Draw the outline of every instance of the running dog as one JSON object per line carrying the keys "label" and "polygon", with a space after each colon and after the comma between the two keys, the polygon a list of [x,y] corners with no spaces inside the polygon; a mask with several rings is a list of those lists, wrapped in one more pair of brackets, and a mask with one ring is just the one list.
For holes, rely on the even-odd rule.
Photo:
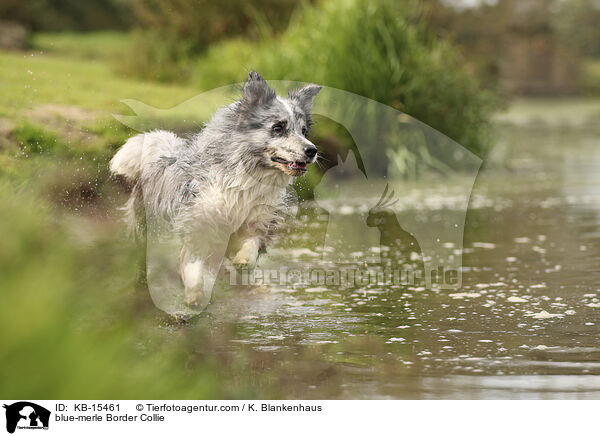
{"label": "running dog", "polygon": [[235,266],[252,268],[256,264],[259,253],[270,239],[281,220],[281,213],[285,206],[286,189],[293,178],[305,174],[307,166],[317,160],[317,147],[307,139],[312,123],[312,103],[322,87],[312,84],[291,92],[285,97],[278,96],[258,73],[251,71],[243,88],[242,99],[218,110],[199,133],[186,140],[169,131],[159,130],[133,136],[120,148],[110,163],[111,173],[125,177],[133,186],[131,196],[125,208],[130,226],[137,235],[144,230],[140,224],[147,217],[166,223],[180,244],[179,271],[185,290],[186,303],[193,306],[207,305],[210,300],[213,284],[223,259],[214,253],[213,246],[225,235],[231,235],[227,255]]}

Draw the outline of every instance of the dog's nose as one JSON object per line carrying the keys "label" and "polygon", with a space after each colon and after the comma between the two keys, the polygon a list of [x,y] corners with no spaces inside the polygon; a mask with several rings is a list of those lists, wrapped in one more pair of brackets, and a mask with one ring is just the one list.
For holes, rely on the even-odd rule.
{"label": "dog's nose", "polygon": [[307,156],[308,157],[312,159],[317,153],[317,148],[313,145],[307,147],[306,148],[305,146],[304,151]]}

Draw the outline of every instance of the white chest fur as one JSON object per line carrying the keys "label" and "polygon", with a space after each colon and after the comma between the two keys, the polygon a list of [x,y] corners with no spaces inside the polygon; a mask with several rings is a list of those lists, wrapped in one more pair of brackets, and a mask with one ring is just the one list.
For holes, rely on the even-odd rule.
{"label": "white chest fur", "polygon": [[285,191],[290,181],[290,177],[278,171],[271,174],[254,177],[248,176],[242,181],[228,177],[219,177],[214,179],[202,190],[193,207],[193,213],[196,217],[209,223],[227,227],[231,232],[236,231],[245,225],[261,227],[266,227],[277,213],[283,206]]}

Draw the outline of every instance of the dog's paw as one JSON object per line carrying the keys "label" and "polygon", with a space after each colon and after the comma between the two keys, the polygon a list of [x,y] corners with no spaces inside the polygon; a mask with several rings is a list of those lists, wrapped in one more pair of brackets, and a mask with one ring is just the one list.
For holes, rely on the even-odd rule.
{"label": "dog's paw", "polygon": [[190,307],[194,308],[198,308],[200,304],[200,299],[201,301],[200,295],[196,294],[192,294],[194,295],[186,295],[185,300],[185,304]]}
{"label": "dog's paw", "polygon": [[192,292],[186,291],[185,296],[185,305],[192,309],[197,310],[202,310],[208,303],[209,299],[204,293],[200,292]]}
{"label": "dog's paw", "polygon": [[232,263],[236,269],[240,269],[244,268],[253,269],[256,265],[258,255],[253,255],[242,250],[236,254],[236,256],[232,259]]}
{"label": "dog's paw", "polygon": [[234,259],[232,262],[234,267],[239,270],[242,269],[253,269],[254,267],[255,266],[246,259]]}

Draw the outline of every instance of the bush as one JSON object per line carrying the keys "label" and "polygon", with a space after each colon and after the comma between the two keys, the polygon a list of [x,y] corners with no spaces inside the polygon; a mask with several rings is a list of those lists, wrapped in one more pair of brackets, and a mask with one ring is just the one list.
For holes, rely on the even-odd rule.
{"label": "bush", "polygon": [[207,50],[209,46],[226,38],[241,36],[256,38],[263,33],[275,33],[285,28],[296,5],[295,0],[253,0],[246,2],[231,0],[216,2],[209,0],[180,0],[169,2],[154,0],[133,0],[133,9],[139,29],[134,34],[129,55],[122,66],[122,71],[142,78],[163,81],[181,81],[188,78],[194,56]]}
{"label": "bush", "polygon": [[380,102],[406,113],[443,133],[478,155],[484,155],[489,147],[489,118],[497,101],[491,93],[481,90],[476,79],[468,73],[457,50],[449,43],[438,39],[432,35],[421,17],[419,3],[411,1],[398,2],[393,0],[330,0],[315,6],[306,6],[299,16],[281,36],[253,44],[237,41],[228,42],[211,48],[195,70],[198,84],[204,89],[242,80],[239,68],[259,70],[267,79],[285,79],[316,83],[349,91]]}
{"label": "bush", "polygon": [[290,27],[280,42],[277,50],[266,50],[263,54],[261,67],[269,77],[313,82],[342,89],[373,99],[402,111],[442,132],[477,154],[484,154],[488,146],[486,133],[492,100],[489,94],[480,90],[475,79],[463,68],[457,51],[447,42],[437,40],[429,31],[419,17],[417,3],[407,1],[401,6],[394,0],[338,0],[324,3],[318,8],[307,8],[302,20]]}
{"label": "bush", "polygon": [[190,49],[194,53],[202,52],[211,44],[224,38],[239,35],[247,35],[257,32],[259,26],[266,26],[272,30],[277,31],[286,28],[290,16],[296,5],[295,0],[252,0],[245,2],[240,2],[236,0],[223,0],[216,2],[212,0],[179,0],[167,2],[159,0],[133,0],[133,11],[141,28],[164,35],[176,38]]}
{"label": "bush", "polygon": [[183,82],[189,78],[192,50],[188,41],[179,39],[175,34],[167,32],[161,33],[154,31],[138,31],[133,32],[128,52],[118,66],[118,69],[126,73],[143,79],[170,82]]}
{"label": "bush", "polygon": [[129,27],[131,20],[131,15],[128,0],[88,0],[84,1],[76,0],[1,0],[0,5],[0,17],[6,20],[18,22],[35,31],[58,31],[73,30],[80,31],[110,29],[123,29]]}

